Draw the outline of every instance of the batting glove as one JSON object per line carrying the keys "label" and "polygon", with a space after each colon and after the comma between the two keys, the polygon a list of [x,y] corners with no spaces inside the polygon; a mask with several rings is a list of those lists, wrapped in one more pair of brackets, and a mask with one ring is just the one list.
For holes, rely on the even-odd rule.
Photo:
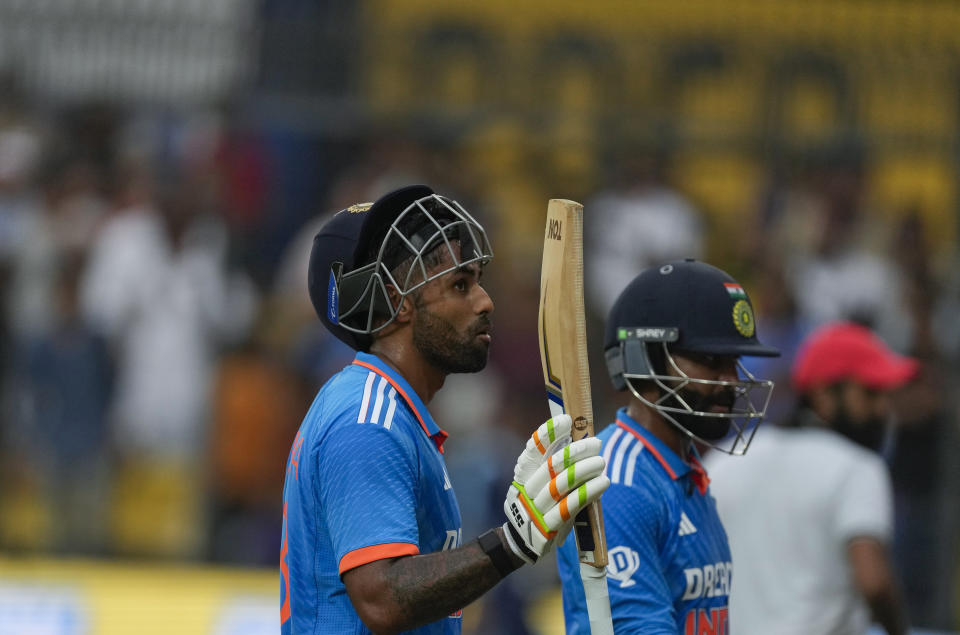
{"label": "batting glove", "polygon": [[562,543],[572,527],[574,519],[578,512],[599,498],[611,483],[604,473],[605,463],[600,454],[602,442],[594,436],[571,443],[572,419],[567,415],[560,415],[542,424],[528,442],[515,467],[514,480],[505,498],[504,509],[508,520],[503,527],[507,542],[513,552],[525,562],[532,564],[551,549],[555,542]]}

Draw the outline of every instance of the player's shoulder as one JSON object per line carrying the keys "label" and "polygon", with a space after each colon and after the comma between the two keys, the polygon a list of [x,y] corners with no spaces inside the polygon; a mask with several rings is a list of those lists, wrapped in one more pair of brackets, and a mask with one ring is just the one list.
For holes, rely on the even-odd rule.
{"label": "player's shoulder", "polygon": [[663,470],[647,448],[641,437],[622,427],[615,424],[609,424],[597,435],[603,443],[602,452],[607,464],[607,474],[611,481],[611,485],[633,487],[642,483],[648,486],[651,481],[667,480]]}
{"label": "player's shoulder", "polygon": [[412,417],[407,406],[396,390],[383,375],[359,365],[350,365],[332,377],[319,391],[304,420],[305,439],[311,447],[333,451],[335,446],[354,452],[363,447],[368,451],[415,453],[411,431],[416,430],[411,421]]}
{"label": "player's shoulder", "polygon": [[325,427],[341,427],[356,424],[372,423],[381,425],[389,431],[398,418],[406,417],[406,407],[401,396],[386,377],[370,369],[357,365],[349,365],[330,379],[321,389],[314,404],[316,410],[313,414],[322,421],[321,425]]}
{"label": "player's shoulder", "polygon": [[668,515],[675,504],[671,480],[640,438],[616,424],[610,424],[597,435],[603,442],[602,454],[606,462],[606,473],[611,482],[610,487],[604,495],[604,500],[611,500],[613,513],[637,514],[649,518]]}

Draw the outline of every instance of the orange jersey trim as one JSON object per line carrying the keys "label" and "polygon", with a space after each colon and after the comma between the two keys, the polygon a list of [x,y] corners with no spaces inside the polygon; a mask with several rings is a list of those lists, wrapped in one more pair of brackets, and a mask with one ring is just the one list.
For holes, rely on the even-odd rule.
{"label": "orange jersey trim", "polygon": [[416,555],[420,553],[417,545],[409,543],[387,543],[360,548],[349,552],[341,558],[338,571],[340,575],[354,568],[379,560],[410,555]]}
{"label": "orange jersey trim", "polygon": [[283,514],[283,534],[282,547],[280,557],[280,568],[282,577],[284,584],[284,597],[281,609],[281,626],[291,618],[291,610],[290,601],[291,591],[289,581],[289,570],[287,562],[288,547],[286,522],[287,518],[287,503],[284,501]]}
{"label": "orange jersey trim", "polygon": [[678,477],[672,468],[653,445],[639,433],[632,429],[626,424],[617,418],[617,425],[631,434],[641,441],[645,447],[659,462],[670,477],[675,481]]}
{"label": "orange jersey trim", "polygon": [[384,378],[404,399],[414,413],[427,436],[432,439],[440,452],[443,453],[443,444],[449,435],[444,430],[439,430],[435,435],[431,435],[422,417],[413,404],[413,402],[404,390],[388,375],[376,366],[360,360],[354,360],[352,364],[364,367],[374,372]]}

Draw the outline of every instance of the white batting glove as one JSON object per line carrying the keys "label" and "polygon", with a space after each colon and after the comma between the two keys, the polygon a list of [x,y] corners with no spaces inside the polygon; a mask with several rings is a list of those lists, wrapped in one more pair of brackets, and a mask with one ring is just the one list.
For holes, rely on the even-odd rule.
{"label": "white batting glove", "polygon": [[600,454],[602,442],[594,436],[571,443],[572,418],[567,415],[560,415],[542,424],[529,440],[515,467],[514,480],[505,498],[504,509],[508,520],[503,527],[507,542],[513,552],[525,562],[532,564],[551,549],[554,543],[563,541],[573,525],[574,518],[580,510],[599,498],[611,483],[604,473],[605,463]]}

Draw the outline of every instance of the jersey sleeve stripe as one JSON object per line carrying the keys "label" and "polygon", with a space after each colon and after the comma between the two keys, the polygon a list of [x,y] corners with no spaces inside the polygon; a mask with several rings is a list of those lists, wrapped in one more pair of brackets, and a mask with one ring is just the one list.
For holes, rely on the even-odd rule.
{"label": "jersey sleeve stripe", "polygon": [[387,383],[384,378],[381,377],[380,381],[378,382],[375,401],[371,418],[371,423],[378,423],[383,403],[385,387],[386,387]]}
{"label": "jersey sleeve stripe", "polygon": [[385,429],[390,429],[396,409],[396,389],[391,387],[388,397],[389,404],[383,425]]}
{"label": "jersey sleeve stripe", "polygon": [[626,459],[626,474],[624,480],[624,484],[627,486],[632,486],[634,473],[638,456],[644,447],[642,443],[635,443],[632,448]]}
{"label": "jersey sleeve stripe", "polygon": [[657,449],[653,446],[637,432],[629,428],[628,426],[618,419],[617,424],[620,428],[627,431],[642,443],[658,461],[669,476],[674,480],[678,478],[677,474],[663,457]]}
{"label": "jersey sleeve stripe", "polygon": [[611,457],[614,447],[624,432],[618,428],[613,433],[606,443],[604,449],[603,456],[606,467],[606,470],[608,478],[613,477],[610,470],[611,464]]}
{"label": "jersey sleeve stripe", "polygon": [[427,436],[432,438],[439,452],[443,455],[443,442],[448,438],[448,434],[444,430],[439,430],[432,436],[421,414],[417,409],[412,399],[406,393],[393,379],[386,375],[378,368],[366,362],[359,360],[354,360],[353,364],[366,368],[381,376],[393,386],[410,407],[411,410],[416,417]]}
{"label": "jersey sleeve stripe", "polygon": [[419,549],[417,545],[409,543],[387,543],[360,548],[349,552],[341,558],[338,572],[341,576],[345,572],[362,565],[382,559],[419,554]]}
{"label": "jersey sleeve stripe", "polygon": [[375,372],[370,372],[366,380],[360,410],[358,416],[357,423],[362,423],[365,421],[371,393],[373,383],[376,376]]}
{"label": "jersey sleeve stripe", "polygon": [[625,438],[618,445],[611,470],[610,481],[616,483],[621,483],[624,481],[623,466],[624,457],[627,451],[637,441],[632,438]]}

